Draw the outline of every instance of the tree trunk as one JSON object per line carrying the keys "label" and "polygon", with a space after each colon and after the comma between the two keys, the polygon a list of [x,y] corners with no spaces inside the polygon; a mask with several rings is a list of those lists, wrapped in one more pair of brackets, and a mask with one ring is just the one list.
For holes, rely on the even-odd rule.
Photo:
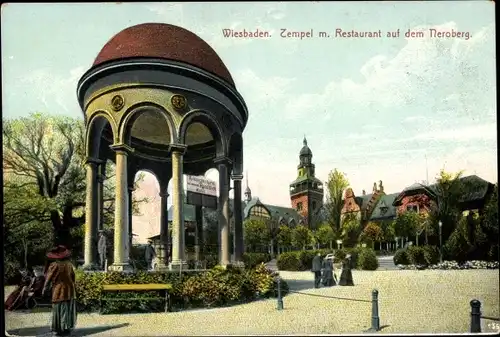
{"label": "tree trunk", "polygon": [[274,241],[275,240],[271,239],[271,243],[270,252],[271,257],[274,258]]}
{"label": "tree trunk", "polygon": [[416,246],[418,246],[418,239],[419,235],[417,233],[416,238]]}
{"label": "tree trunk", "polygon": [[302,250],[306,250],[306,245],[303,245]]}
{"label": "tree trunk", "polygon": [[23,240],[24,256],[24,266],[27,270],[28,266],[28,244],[27,240]]}
{"label": "tree trunk", "polygon": [[426,229],[425,232],[425,245],[428,245],[428,234]]}
{"label": "tree trunk", "polygon": [[330,250],[333,250],[333,242],[334,241],[330,240]]}

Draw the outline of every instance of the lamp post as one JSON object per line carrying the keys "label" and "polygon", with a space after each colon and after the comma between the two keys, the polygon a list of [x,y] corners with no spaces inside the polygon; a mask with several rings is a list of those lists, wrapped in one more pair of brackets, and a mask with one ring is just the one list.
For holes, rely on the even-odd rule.
{"label": "lamp post", "polygon": [[438,222],[439,230],[439,234],[440,250],[440,263],[444,262],[443,261],[442,250],[442,221],[440,221]]}

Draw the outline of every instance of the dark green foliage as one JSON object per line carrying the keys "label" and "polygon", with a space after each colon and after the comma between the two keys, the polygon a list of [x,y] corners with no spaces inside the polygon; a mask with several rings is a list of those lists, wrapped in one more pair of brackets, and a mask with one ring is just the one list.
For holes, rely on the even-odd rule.
{"label": "dark green foliage", "polygon": [[438,263],[440,258],[439,251],[439,247],[427,245],[422,247],[424,252],[425,262],[426,260],[427,265],[434,265]]}
{"label": "dark green foliage", "polygon": [[395,253],[393,260],[395,265],[406,265],[410,264],[406,249],[398,249]]}
{"label": "dark green foliage", "polygon": [[423,247],[415,246],[411,246],[407,248],[406,253],[410,264],[415,265],[427,265],[427,262],[425,258],[425,252]]}
{"label": "dark green foliage", "polygon": [[300,271],[302,267],[301,263],[298,256],[297,252],[286,252],[279,255],[277,261],[277,266],[279,270],[292,271]]}
{"label": "dark green foliage", "polygon": [[[210,307],[238,303],[264,297],[264,298],[276,296],[276,274],[268,270],[262,264],[253,269],[242,269],[229,267],[225,269],[218,266],[206,272],[171,273],[147,272],[140,271],[134,274],[126,274],[113,272],[109,273],[86,273],[80,270],[77,271],[77,300],[81,310],[90,311],[97,310],[103,284],[122,284],[169,283],[173,285],[171,293],[172,305],[174,309],[197,307]],[[141,311],[151,312],[163,310],[164,306],[159,292],[152,291],[150,292],[122,292],[105,294],[106,297],[122,298],[141,297],[158,298],[158,301],[140,301],[136,302],[124,301],[115,301],[105,302],[104,313],[118,312]],[[281,281],[282,295],[287,295],[288,287],[285,281]]]}
{"label": "dark green foliage", "polygon": [[245,265],[245,268],[250,269],[254,268],[262,263],[266,263],[270,261],[272,259],[271,258],[270,254],[266,253],[244,253],[243,256],[243,261]]}
{"label": "dark green foliage", "polygon": [[[357,251],[357,260],[355,264],[356,265],[358,269],[367,270],[376,270],[379,266],[378,260],[374,250],[369,248],[364,248]],[[351,255],[354,256],[354,253]]]}

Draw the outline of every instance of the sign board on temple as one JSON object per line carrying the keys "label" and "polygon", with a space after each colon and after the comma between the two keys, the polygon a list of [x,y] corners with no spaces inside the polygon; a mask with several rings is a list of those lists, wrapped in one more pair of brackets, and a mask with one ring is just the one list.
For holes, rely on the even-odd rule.
{"label": "sign board on temple", "polygon": [[187,194],[186,192],[187,203],[192,205],[205,207],[215,209],[217,208],[217,188],[215,182],[206,178],[202,176],[194,176],[186,175],[187,185]]}

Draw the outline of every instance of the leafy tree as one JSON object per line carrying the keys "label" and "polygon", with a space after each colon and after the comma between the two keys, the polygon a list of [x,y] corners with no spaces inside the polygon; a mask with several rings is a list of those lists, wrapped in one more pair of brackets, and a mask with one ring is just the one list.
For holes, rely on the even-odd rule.
{"label": "leafy tree", "polygon": [[341,231],[342,224],[341,217],[341,212],[344,204],[343,199],[344,190],[350,185],[344,173],[341,172],[335,169],[329,173],[327,184],[327,200],[324,206],[328,223],[329,223],[334,231],[338,233]]}
{"label": "leafy tree", "polygon": [[360,241],[364,242],[368,242],[372,244],[372,248],[374,248],[374,243],[382,241],[383,237],[383,232],[380,226],[375,223],[371,222],[369,222],[365,227],[362,232],[360,236]]}
{"label": "leafy tree", "polygon": [[362,229],[360,218],[355,214],[347,214],[343,216],[342,222],[342,226],[341,237],[343,244],[343,246],[347,248],[351,248],[355,246],[361,233],[363,228]]}
{"label": "leafy tree", "polygon": [[[29,117],[14,119],[3,119],[2,131],[3,145],[4,193],[9,197],[4,199],[4,223],[20,225],[35,223],[51,223],[56,244],[76,245],[70,234],[71,229],[82,225],[85,219],[86,173],[84,165],[85,157],[84,143],[85,129],[83,120],[64,117],[49,116],[41,114],[34,114]],[[114,184],[112,164],[108,161],[104,193],[104,223],[112,223],[114,207]],[[137,200],[133,199],[133,211],[138,212],[138,203],[147,201],[147,199]],[[14,196],[23,195],[22,199]],[[139,176],[137,183],[143,176]]]}
{"label": "leafy tree", "polygon": [[287,248],[291,246],[292,244],[292,231],[289,226],[285,225],[281,225],[278,230],[277,239],[279,245],[283,248]]}
{"label": "leafy tree", "polygon": [[302,247],[303,250],[305,250],[307,245],[308,246],[311,242],[311,232],[309,228],[303,225],[299,225],[293,229],[292,232],[292,242],[293,246],[298,247]]}
{"label": "leafy tree", "polygon": [[317,231],[317,237],[320,243],[320,244],[325,245],[329,244],[330,245],[330,249],[333,249],[333,242],[336,238],[335,233],[332,228],[328,223],[321,224]]}
{"label": "leafy tree", "polygon": [[480,218],[481,225],[482,229],[487,239],[487,243],[488,259],[498,259],[499,253],[499,230],[498,207],[498,184],[495,184],[492,193],[487,202],[484,208],[484,210]]}
{"label": "leafy tree", "polygon": [[270,232],[266,221],[254,219],[249,219],[244,221],[244,233],[245,243],[249,246],[250,250],[255,251],[257,247],[261,247],[267,244],[270,240]]}
{"label": "leafy tree", "polygon": [[279,223],[275,219],[271,219],[267,221],[267,223],[269,231],[269,237],[271,249],[270,254],[271,252],[271,256],[274,256],[274,246],[277,241],[279,232]]}
{"label": "leafy tree", "polygon": [[441,170],[433,187],[423,186],[426,190],[427,194],[431,197],[432,201],[429,214],[429,219],[434,230],[438,230],[438,222],[442,221],[442,234],[443,240],[447,240],[459,222],[462,216],[461,205],[465,196],[475,192],[479,187],[474,180],[462,179],[463,175],[463,171],[455,173],[451,173]]}
{"label": "leafy tree", "polygon": [[392,221],[382,221],[380,225],[380,227],[382,230],[383,237],[382,241],[386,241],[386,249],[389,250],[389,243],[394,241],[395,239],[395,233],[393,223]]}
{"label": "leafy tree", "polygon": [[409,211],[398,214],[394,222],[394,231],[395,235],[402,238],[404,237],[408,238],[416,234],[419,227],[420,221],[420,215],[416,212]]}

